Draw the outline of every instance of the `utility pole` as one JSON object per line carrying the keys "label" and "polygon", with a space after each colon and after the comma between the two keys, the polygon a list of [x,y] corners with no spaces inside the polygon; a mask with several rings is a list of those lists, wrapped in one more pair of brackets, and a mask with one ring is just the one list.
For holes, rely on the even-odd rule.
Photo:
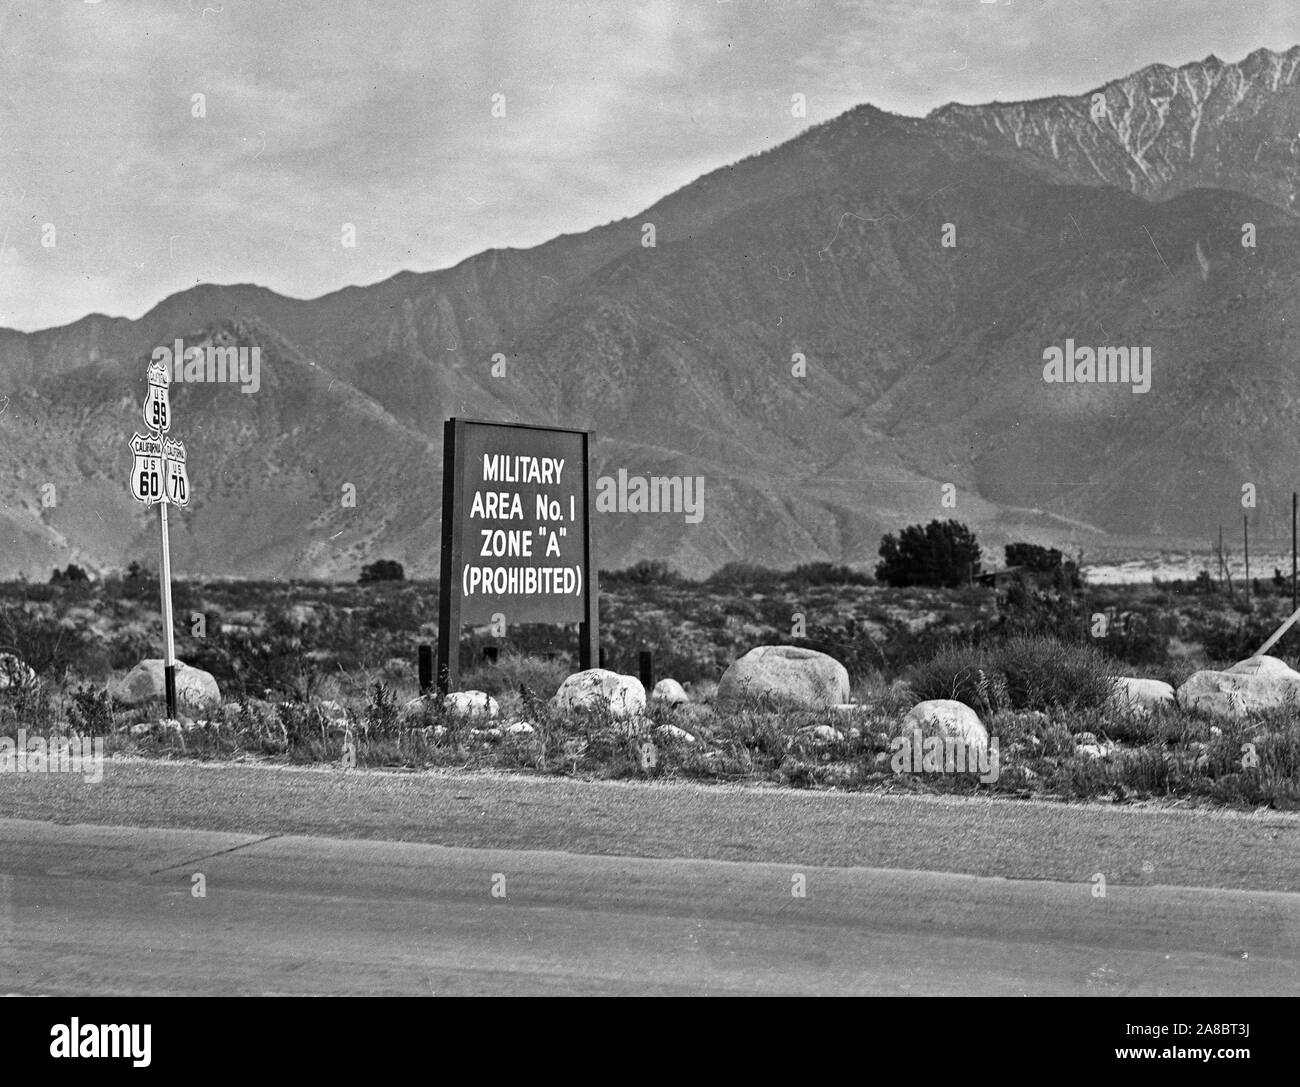
{"label": "utility pole", "polygon": [[1243,534],[1245,569],[1245,589],[1247,604],[1249,605],[1251,601],[1251,587],[1249,557],[1248,524],[1248,515],[1243,514]]}
{"label": "utility pole", "polygon": [[1219,530],[1218,553],[1221,583],[1226,584],[1230,599],[1235,601],[1235,593],[1223,545],[1223,532],[1221,524]]}
{"label": "utility pole", "polygon": [[1216,550],[1216,554],[1218,562],[1218,572],[1220,587],[1220,591],[1222,591],[1225,579],[1225,566],[1223,552],[1223,535],[1221,524],[1218,529],[1218,542]]}

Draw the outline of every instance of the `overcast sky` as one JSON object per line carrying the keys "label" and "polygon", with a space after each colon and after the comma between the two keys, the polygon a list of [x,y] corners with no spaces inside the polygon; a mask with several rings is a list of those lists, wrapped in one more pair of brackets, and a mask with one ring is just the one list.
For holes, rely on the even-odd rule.
{"label": "overcast sky", "polygon": [[[1300,4],[1293,0],[874,0],[853,3],[734,0],[450,0],[0,0],[0,325],[27,330],[69,322],[94,311],[137,318],[167,295],[200,282],[254,282],[299,298],[384,279],[403,269],[436,270],[490,247],[526,247],[635,213],[704,172],[774,145],[861,102],[916,116],[952,100],[972,103],[1082,92],[1155,61],[1176,65],[1214,54],[1231,63],[1261,46],[1282,50],[1300,42]],[[342,223],[356,224],[356,248],[341,246]],[[790,116],[793,93],[806,95],[807,117]],[[505,95],[505,117],[492,117],[493,94]],[[40,244],[46,223],[55,225],[54,247]],[[193,116],[195,94],[204,95],[205,117]]]}

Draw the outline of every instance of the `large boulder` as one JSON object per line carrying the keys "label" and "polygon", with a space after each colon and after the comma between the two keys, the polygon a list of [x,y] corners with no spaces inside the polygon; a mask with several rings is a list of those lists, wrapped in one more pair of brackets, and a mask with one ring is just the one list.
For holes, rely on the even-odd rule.
{"label": "large boulder", "polygon": [[1249,713],[1286,705],[1291,702],[1300,708],[1300,674],[1278,659],[1261,655],[1236,664],[1224,671],[1205,670],[1194,673],[1177,690],[1177,702],[1183,709],[1199,709],[1217,716],[1239,718]]}
{"label": "large boulder", "polygon": [[1175,693],[1171,685],[1162,681],[1143,678],[1115,677],[1112,699],[1117,708],[1142,716],[1149,716],[1151,712],[1163,706],[1171,707],[1175,706]]}
{"label": "large boulder", "polygon": [[1300,678],[1300,673],[1293,669],[1283,661],[1277,658],[1265,655],[1260,655],[1238,662],[1225,671],[1231,674],[1256,675],[1274,677]]}
{"label": "large boulder", "polygon": [[646,691],[638,678],[599,668],[593,668],[570,675],[562,682],[551,702],[553,707],[562,711],[585,710],[607,710],[614,719],[626,719],[642,716],[646,707]]}
{"label": "large boulder", "polygon": [[976,712],[964,703],[948,699],[925,700],[911,709],[901,723],[900,735],[910,737],[913,731],[920,731],[923,738],[938,736],[946,740],[961,740],[967,749],[978,748],[987,749],[989,741],[988,733]]}
{"label": "large boulder", "polygon": [[715,698],[720,702],[746,697],[770,696],[800,708],[821,709],[849,703],[849,676],[844,666],[833,658],[815,650],[791,646],[770,645],[756,647],[732,663],[720,680]]}
{"label": "large boulder", "polygon": [[14,654],[4,653],[0,655],[0,690],[11,688],[25,687],[35,682],[36,674],[34,670]]}
{"label": "large boulder", "polygon": [[[164,661],[160,658],[149,658],[141,661],[122,679],[110,685],[109,693],[117,701],[129,706],[137,706],[166,699]],[[178,705],[201,710],[221,703],[221,694],[215,679],[210,673],[190,666],[178,660],[175,673],[176,700]]]}

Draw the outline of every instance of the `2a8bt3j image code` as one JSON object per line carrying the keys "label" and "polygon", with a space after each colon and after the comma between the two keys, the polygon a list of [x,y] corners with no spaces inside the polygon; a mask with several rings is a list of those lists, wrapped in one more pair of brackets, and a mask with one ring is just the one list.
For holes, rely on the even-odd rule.
{"label": "2a8bt3j image code", "polygon": [[1249,1024],[1242,1023],[1204,1024],[1127,1024],[1127,1035],[1167,1036],[1233,1035],[1243,1037],[1249,1037]]}

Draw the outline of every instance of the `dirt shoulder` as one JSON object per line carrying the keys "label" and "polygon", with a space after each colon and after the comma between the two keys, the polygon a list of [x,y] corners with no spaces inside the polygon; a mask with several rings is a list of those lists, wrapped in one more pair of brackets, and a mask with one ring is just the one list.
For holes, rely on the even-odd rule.
{"label": "dirt shoulder", "polygon": [[1300,817],[1286,812],[1240,813],[985,799],[804,791],[777,788],[583,781],[567,778],[446,771],[402,772],[301,768],[254,763],[204,763],[115,758],[106,763],[102,782],[91,784],[72,774],[6,774],[0,777],[0,818],[416,842],[473,848],[551,850],[602,855],[771,862],[821,866],[894,868],[1087,883],[1100,871],[1108,884],[1171,885],[1300,892]]}

